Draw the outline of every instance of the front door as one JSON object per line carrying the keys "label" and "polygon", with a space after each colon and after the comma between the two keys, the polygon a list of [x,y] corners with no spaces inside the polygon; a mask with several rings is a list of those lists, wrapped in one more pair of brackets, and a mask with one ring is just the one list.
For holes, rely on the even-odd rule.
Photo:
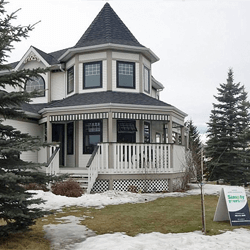
{"label": "front door", "polygon": [[61,166],[64,166],[65,162],[64,157],[65,159],[65,128],[65,124],[52,124],[52,141],[55,142],[59,142],[60,144],[59,162],[60,167]]}

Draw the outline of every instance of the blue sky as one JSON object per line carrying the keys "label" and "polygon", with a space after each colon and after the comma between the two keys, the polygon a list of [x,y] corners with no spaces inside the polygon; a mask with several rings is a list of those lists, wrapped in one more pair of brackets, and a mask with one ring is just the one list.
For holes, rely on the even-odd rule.
{"label": "blue sky", "polygon": [[15,46],[15,50],[11,53],[10,62],[19,61],[28,48],[32,45],[46,52],[51,52],[73,46],[85,31],[106,2],[108,2],[141,44],[151,49],[161,60],[153,64],[152,73],[155,78],[166,87],[161,94],[161,100],[173,105],[187,113],[201,133],[205,132],[213,102],[215,102],[213,95],[217,95],[217,87],[226,81],[228,69],[233,68],[235,82],[241,82],[249,93],[250,88],[250,37],[249,33],[250,21],[250,1],[245,0],[201,0],[197,1],[191,0],[112,0],[106,1],[66,0],[10,0],[5,9],[9,12],[20,9],[16,23],[23,25],[32,24],[41,21],[31,33],[29,38]]}

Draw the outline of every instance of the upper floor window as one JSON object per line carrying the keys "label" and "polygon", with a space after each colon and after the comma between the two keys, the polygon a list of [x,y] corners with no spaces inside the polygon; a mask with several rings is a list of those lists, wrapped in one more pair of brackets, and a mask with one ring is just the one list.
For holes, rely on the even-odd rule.
{"label": "upper floor window", "polygon": [[29,80],[27,80],[25,88],[28,93],[30,93],[34,91],[38,91],[37,97],[41,97],[45,96],[45,82],[43,78],[44,77],[39,76],[35,77],[33,76],[32,78],[31,76]]}
{"label": "upper floor window", "polygon": [[144,67],[144,91],[148,93],[150,93],[150,70],[146,67]]}
{"label": "upper floor window", "polygon": [[93,62],[91,63],[87,63],[83,64],[83,88],[98,88],[102,87],[102,62]]}
{"label": "upper floor window", "polygon": [[135,87],[135,63],[117,61],[117,87],[124,88],[130,88],[134,89]]}
{"label": "upper floor window", "polygon": [[74,91],[74,66],[73,66],[67,70],[67,94],[68,94]]}

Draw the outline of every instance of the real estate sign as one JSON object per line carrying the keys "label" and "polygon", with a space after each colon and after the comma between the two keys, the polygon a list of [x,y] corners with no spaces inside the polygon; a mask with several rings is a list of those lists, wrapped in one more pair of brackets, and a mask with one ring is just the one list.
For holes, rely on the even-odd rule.
{"label": "real estate sign", "polygon": [[221,221],[230,220],[230,222],[232,226],[244,225],[250,225],[250,217],[248,204],[246,195],[245,190],[243,187],[235,187],[229,186],[231,187],[226,187],[222,188],[219,199],[214,217],[214,221]]}

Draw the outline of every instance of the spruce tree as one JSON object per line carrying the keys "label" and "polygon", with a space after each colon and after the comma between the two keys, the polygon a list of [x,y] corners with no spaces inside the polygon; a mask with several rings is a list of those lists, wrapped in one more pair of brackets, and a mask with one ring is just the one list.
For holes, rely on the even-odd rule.
{"label": "spruce tree", "polygon": [[[35,164],[31,162],[21,161],[20,156],[22,152],[33,150],[38,150],[41,146],[41,142],[39,138],[22,133],[14,128],[3,124],[3,120],[10,118],[18,118],[25,119],[25,116],[18,107],[22,104],[30,101],[31,95],[24,91],[19,91],[20,88],[23,89],[25,82],[32,77],[45,72],[45,70],[40,68],[31,70],[26,69],[18,71],[12,71],[10,66],[7,63],[7,59],[13,48],[15,42],[20,42],[22,39],[27,37],[29,32],[33,29],[33,26],[16,26],[12,25],[12,21],[17,18],[15,13],[8,15],[5,10],[5,0],[0,0],[0,237],[13,233],[25,231],[29,229],[29,227],[35,223],[35,219],[44,215],[46,213],[38,209],[32,207],[32,205],[41,203],[42,201],[38,199],[32,199],[32,193],[26,192],[25,185],[29,183],[44,183],[48,180],[45,174],[39,172],[39,164]],[[9,93],[5,91],[7,86],[13,87],[15,91]]]}
{"label": "spruce tree", "polygon": [[189,131],[189,148],[190,156],[187,162],[189,162],[190,167],[193,172],[193,178],[197,178],[197,182],[201,182],[201,157],[202,143],[200,139],[200,135],[196,125],[195,126],[192,120],[188,120],[185,124]]}
{"label": "spruce tree", "polygon": [[242,158],[242,151],[247,145],[242,136],[247,127],[248,108],[246,104],[246,94],[244,90],[244,86],[241,86],[240,83],[234,83],[232,69],[230,69],[228,73],[227,84],[220,84],[220,88],[217,88],[218,92],[218,96],[214,96],[217,101],[218,102],[213,104],[213,110],[211,111],[210,120],[208,123],[208,138],[206,150],[208,177],[211,180],[225,179],[223,181],[233,184],[242,184],[244,181],[243,175],[245,170]]}

